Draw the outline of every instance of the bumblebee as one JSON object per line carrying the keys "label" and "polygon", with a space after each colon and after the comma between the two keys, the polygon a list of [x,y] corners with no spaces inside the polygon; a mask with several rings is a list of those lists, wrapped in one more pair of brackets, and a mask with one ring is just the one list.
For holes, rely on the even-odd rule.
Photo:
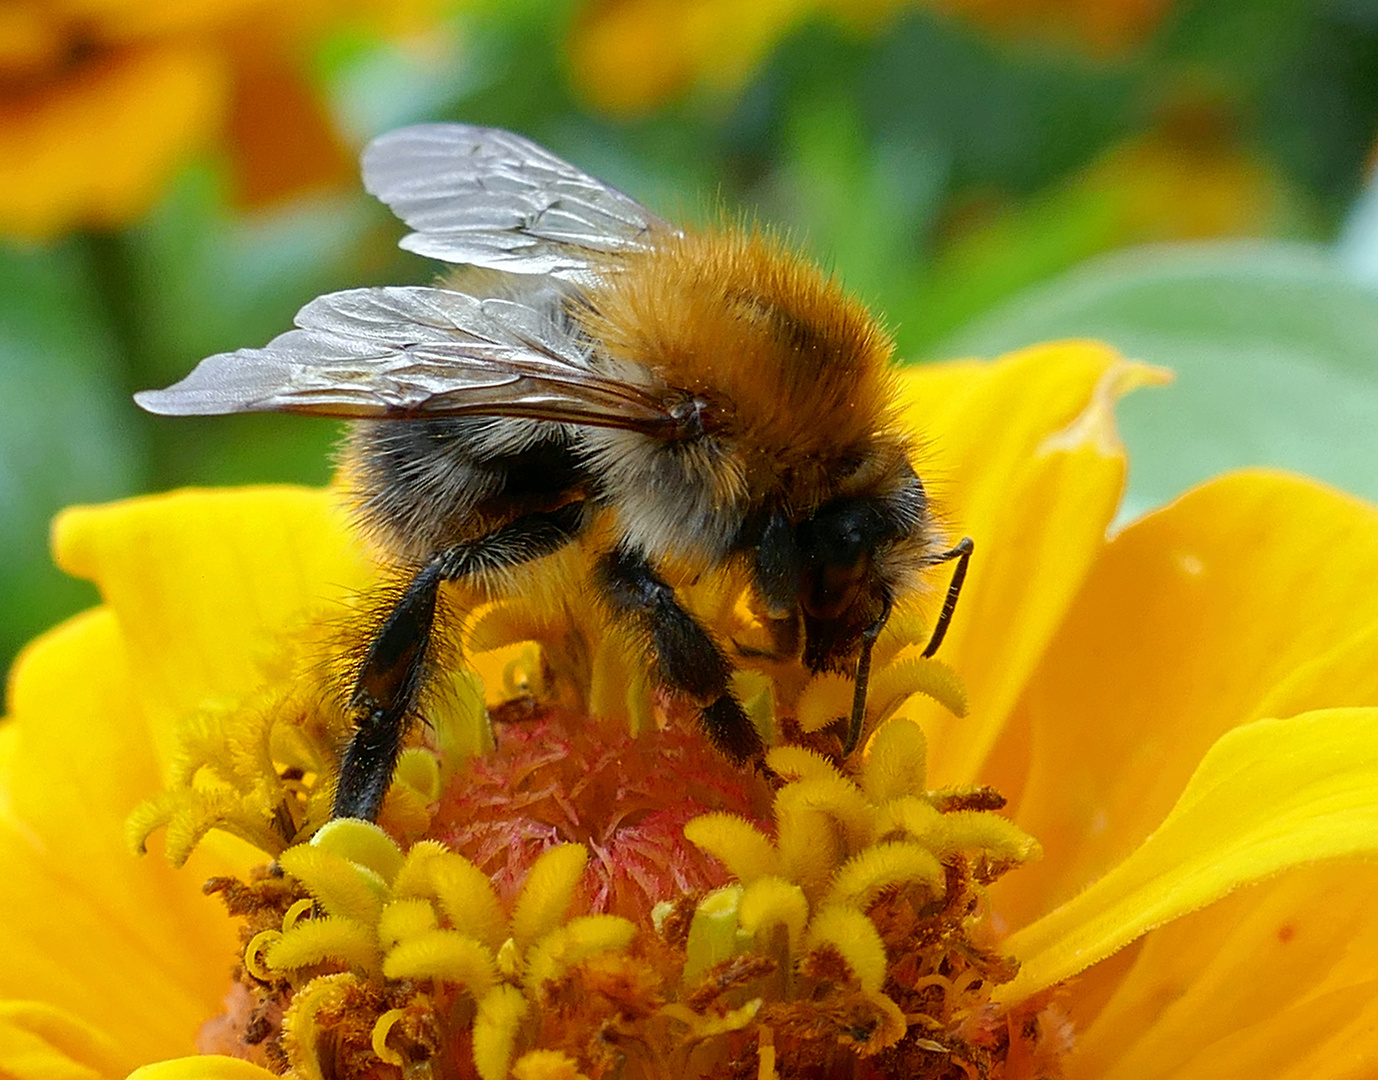
{"label": "bumblebee", "polygon": [[924,656],[936,651],[950,623],[972,550],[970,538],[945,547],[896,409],[891,340],[869,312],[823,272],[757,228],[680,229],[523,137],[495,129],[438,123],[405,128],[374,139],[363,155],[364,185],[412,229],[402,248],[461,267],[432,287],[369,287],[321,296],[298,312],[295,327],[264,346],[210,356],[173,387],[136,394],[140,407],[165,416],[281,411],[349,418],[344,458],[361,527],[408,578],[369,642],[347,703],[356,730],[344,750],[333,814],[375,820],[430,668],[439,589],[460,580],[495,593],[520,586],[521,573],[577,541],[589,546],[590,584],[611,617],[643,644],[658,684],[694,703],[705,735],[725,755],[744,763],[763,754],[762,740],[731,691],[732,660],[667,582],[666,566],[744,572],[777,654],[856,676],[845,750],[854,750],[862,730],[872,645],[898,600],[915,590],[925,569],[955,559],[954,573]]}

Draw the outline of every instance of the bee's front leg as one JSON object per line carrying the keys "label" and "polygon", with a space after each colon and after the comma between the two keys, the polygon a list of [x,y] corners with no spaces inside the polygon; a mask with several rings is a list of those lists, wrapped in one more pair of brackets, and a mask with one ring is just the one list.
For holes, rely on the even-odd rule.
{"label": "bee's front leg", "polygon": [[437,553],[417,572],[373,638],[356,679],[347,707],[358,726],[343,755],[333,806],[333,816],[375,820],[390,783],[409,723],[430,670],[428,662],[440,583],[463,579],[484,571],[510,567],[550,554],[574,539],[583,523],[583,502],[568,504],[552,512],[526,515],[485,536]]}
{"label": "bee's front leg", "polygon": [[697,620],[680,605],[672,589],[640,554],[620,547],[599,559],[595,580],[614,615],[636,628],[650,643],[659,680],[666,688],[690,697],[699,708],[704,732],[717,749],[739,763],[760,756],[765,749],[759,734],[728,687],[732,668],[723,652]]}

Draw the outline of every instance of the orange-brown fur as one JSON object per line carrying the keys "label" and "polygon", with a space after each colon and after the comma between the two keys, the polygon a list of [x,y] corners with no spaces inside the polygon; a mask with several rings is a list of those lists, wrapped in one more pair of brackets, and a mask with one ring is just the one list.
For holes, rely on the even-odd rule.
{"label": "orange-brown fur", "polygon": [[595,310],[588,320],[590,334],[613,359],[647,366],[666,384],[703,394],[730,411],[734,441],[783,469],[857,453],[890,422],[892,341],[867,310],[817,267],[759,230],[716,230],[664,237],[652,253],[619,256],[616,269],[591,291]]}

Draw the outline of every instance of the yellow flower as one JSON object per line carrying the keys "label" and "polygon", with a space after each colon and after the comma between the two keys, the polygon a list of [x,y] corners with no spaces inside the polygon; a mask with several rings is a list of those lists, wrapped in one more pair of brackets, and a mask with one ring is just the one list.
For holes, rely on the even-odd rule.
{"label": "yellow flower", "polygon": [[[1360,1076],[1378,1068],[1378,917],[1372,904],[1378,809],[1378,511],[1301,479],[1254,472],[1220,479],[1107,539],[1126,467],[1110,416],[1116,396],[1154,376],[1096,345],[1071,343],[907,372],[903,393],[932,450],[922,469],[953,527],[976,538],[978,553],[942,658],[967,686],[913,662],[913,619],[897,615],[891,641],[877,643],[872,699],[892,716],[851,775],[797,743],[827,748],[832,680],[815,680],[798,695],[749,672],[753,716],[793,728],[771,754],[779,792],[706,756],[679,758],[698,807],[678,848],[648,827],[648,804],[613,825],[589,819],[607,799],[568,797],[577,780],[602,792],[679,802],[683,785],[643,785],[633,757],[562,773],[565,748],[584,762],[609,735],[559,727],[571,703],[540,715],[498,710],[504,736],[451,795],[462,757],[483,749],[484,721],[461,676],[433,716],[434,732],[394,785],[378,828],[342,821],[319,830],[314,767],[340,721],[317,698],[331,671],[311,664],[373,572],[328,493],[285,489],[190,492],[68,513],[55,529],[59,563],[100,585],[106,604],[34,642],[16,667],[0,743],[0,907],[0,1073],[28,1078],[121,1076],[265,1079],[259,1064],[188,1055],[260,1031],[307,1076],[331,1053],[330,1075],[399,1075],[446,1051],[455,1075],[592,1078],[621,1060],[675,1064],[664,1076],[725,1066],[755,1077],[847,1074],[1113,1077]],[[495,697],[556,688],[518,643],[481,669]],[[136,828],[189,862],[182,871],[127,855],[125,818],[152,798]],[[687,851],[680,894],[662,879],[636,894],[607,867],[662,864]],[[513,640],[528,617],[517,604],[468,626],[469,648]],[[648,699],[632,678],[619,697],[603,687],[599,712],[644,725]],[[493,820],[528,834],[490,876]],[[246,939],[199,888],[206,877],[244,920]],[[480,771],[516,766],[524,780],[483,787]],[[727,776],[737,775],[739,806],[715,810]],[[435,1017],[469,1036],[442,1051]],[[254,874],[266,847],[287,876]],[[454,843],[413,839],[441,823]],[[535,725],[555,750],[536,760]]]}
{"label": "yellow flower", "polygon": [[255,0],[21,0],[0,9],[0,234],[43,239],[80,226],[109,227],[124,224],[144,212],[190,155],[220,140],[234,161],[236,194],[250,203],[266,202],[316,185],[353,176],[354,162],[305,75],[308,45],[330,29],[360,18],[392,30],[417,25],[436,14],[436,0],[383,5],[373,0],[295,0],[273,4]]}

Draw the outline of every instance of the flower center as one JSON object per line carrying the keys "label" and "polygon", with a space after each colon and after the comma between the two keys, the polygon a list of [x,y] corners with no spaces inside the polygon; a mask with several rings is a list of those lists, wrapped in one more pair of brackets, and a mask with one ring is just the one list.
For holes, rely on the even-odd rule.
{"label": "flower center", "polygon": [[[1037,1002],[997,1008],[990,993],[1017,970],[998,950],[986,916],[985,889],[997,876],[1038,855],[1037,844],[996,813],[1003,801],[990,789],[927,790],[924,735],[900,707],[916,689],[961,708],[961,688],[942,665],[906,654],[904,642],[876,648],[873,733],[864,752],[842,761],[834,717],[845,714],[851,690],[839,676],[821,676],[788,694],[764,675],[748,674],[737,692],[776,744],[759,772],[734,766],[706,746],[687,709],[654,694],[625,708],[637,721],[616,730],[578,705],[607,674],[574,671],[575,694],[540,685],[555,665],[509,664],[503,683],[516,698],[487,717],[474,678],[463,673],[427,703],[425,740],[405,752],[377,824],[329,817],[326,784],[346,723],[323,684],[306,635],[276,666],[275,691],[189,724],[183,781],[134,814],[136,837],[167,825],[171,857],[182,858],[207,827],[227,828],[258,843],[275,861],[245,882],[218,878],[207,885],[242,923],[243,951],[225,1013],[203,1029],[200,1046],[304,1077],[643,1078],[729,1076],[769,1078],[1003,1076],[1008,1061],[1055,1063],[1060,1028]],[[563,655],[614,656],[616,651],[589,647]]]}

